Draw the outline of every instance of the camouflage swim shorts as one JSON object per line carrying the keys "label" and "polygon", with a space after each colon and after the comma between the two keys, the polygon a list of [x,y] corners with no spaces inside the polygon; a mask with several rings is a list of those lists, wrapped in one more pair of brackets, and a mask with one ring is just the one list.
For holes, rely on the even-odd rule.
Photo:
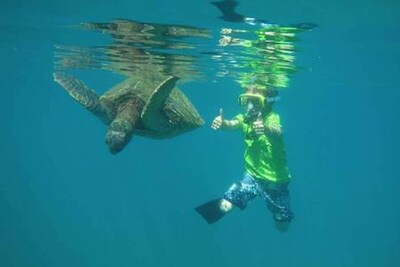
{"label": "camouflage swim shorts", "polygon": [[288,188],[288,184],[280,184],[260,179],[256,179],[247,172],[239,183],[234,183],[224,194],[223,198],[227,200],[241,209],[244,209],[249,201],[253,199],[257,196],[262,197],[266,201],[268,209],[272,212],[273,216],[276,221],[291,221],[293,218],[293,213],[290,208],[290,197]]}

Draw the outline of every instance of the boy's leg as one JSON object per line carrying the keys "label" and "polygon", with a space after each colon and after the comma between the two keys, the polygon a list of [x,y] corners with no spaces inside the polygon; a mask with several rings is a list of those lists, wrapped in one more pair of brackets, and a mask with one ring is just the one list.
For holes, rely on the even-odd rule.
{"label": "boy's leg", "polygon": [[221,202],[221,208],[225,208],[231,210],[235,206],[242,210],[246,207],[248,202],[256,197],[258,193],[259,189],[257,182],[255,181],[253,177],[246,173],[243,178],[239,183],[235,183],[224,193],[223,198],[224,201]]}
{"label": "boy's leg", "polygon": [[290,223],[293,218],[293,213],[290,207],[290,195],[287,184],[281,184],[283,185],[275,184],[270,182],[266,186],[262,186],[264,187],[263,197],[267,202],[268,209],[273,213],[273,216],[277,230],[284,232],[288,230]]}
{"label": "boy's leg", "polygon": [[234,206],[236,206],[243,210],[246,206],[248,201],[254,198],[258,191],[258,186],[252,177],[246,174],[243,178],[239,183],[235,183],[224,193],[223,198],[216,199],[208,202],[194,209],[209,223],[213,223],[219,220],[226,214],[232,210]]}

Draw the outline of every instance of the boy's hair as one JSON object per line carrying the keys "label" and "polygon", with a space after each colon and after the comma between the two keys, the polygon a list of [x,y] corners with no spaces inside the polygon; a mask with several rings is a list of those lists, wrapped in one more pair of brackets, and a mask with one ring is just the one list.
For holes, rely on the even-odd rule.
{"label": "boy's hair", "polygon": [[253,87],[249,87],[247,88],[246,89],[246,93],[253,93],[262,95],[268,98],[271,98],[278,97],[279,93],[277,92],[279,91],[271,88],[271,89],[264,90],[266,89],[258,89]]}
{"label": "boy's hair", "polygon": [[278,90],[272,89],[268,90],[265,90],[264,93],[265,96],[270,98],[277,97],[278,97],[279,93]]}

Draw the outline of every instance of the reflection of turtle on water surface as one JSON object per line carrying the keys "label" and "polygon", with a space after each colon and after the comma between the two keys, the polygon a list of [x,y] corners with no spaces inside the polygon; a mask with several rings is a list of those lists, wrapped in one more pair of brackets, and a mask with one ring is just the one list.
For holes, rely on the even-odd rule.
{"label": "reflection of turtle on water surface", "polygon": [[106,136],[106,141],[111,153],[115,154],[122,150],[132,137],[133,134],[154,138],[169,138],[194,129],[204,124],[203,120],[188,98],[179,89],[175,87],[178,78],[162,74],[158,72],[147,72],[140,76],[134,77],[130,77],[115,86],[99,97],[94,90],[90,89],[81,81],[69,75],[60,72],[54,74],[54,80],[62,86],[70,95],[75,100],[98,117],[109,127]]}

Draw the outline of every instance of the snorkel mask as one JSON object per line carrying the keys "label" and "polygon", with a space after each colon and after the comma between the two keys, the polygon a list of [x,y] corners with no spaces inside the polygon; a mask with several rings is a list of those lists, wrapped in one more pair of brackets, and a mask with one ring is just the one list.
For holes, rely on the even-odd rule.
{"label": "snorkel mask", "polygon": [[250,104],[255,108],[263,109],[265,105],[266,99],[264,96],[257,94],[246,93],[244,94],[239,95],[238,101],[240,106],[244,107],[249,105]]}
{"label": "snorkel mask", "polygon": [[258,94],[244,93],[246,94],[241,94],[238,99],[239,105],[245,108],[245,120],[247,121],[251,121],[257,118],[258,116],[264,108],[265,107],[266,99],[264,96]]}
{"label": "snorkel mask", "polygon": [[249,121],[255,119],[263,110],[266,106],[266,105],[270,103],[270,104],[274,103],[279,100],[279,96],[276,95],[278,94],[272,94],[274,95],[270,97],[266,97],[259,94],[247,93],[239,95],[238,100],[239,105],[245,108],[246,114],[246,120]]}

